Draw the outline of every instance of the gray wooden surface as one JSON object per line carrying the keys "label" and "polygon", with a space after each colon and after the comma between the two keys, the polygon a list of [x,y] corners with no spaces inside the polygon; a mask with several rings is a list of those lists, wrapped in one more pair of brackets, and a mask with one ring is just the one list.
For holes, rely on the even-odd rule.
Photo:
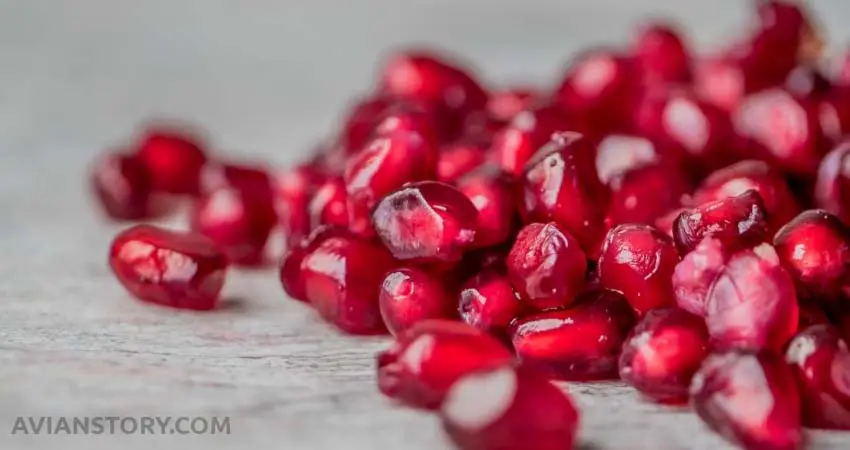
{"label": "gray wooden surface", "polygon": [[[152,117],[186,117],[210,129],[219,148],[243,156],[262,156],[284,165],[329,130],[346,99],[368,85],[379,54],[394,45],[409,42],[430,42],[470,56],[494,84],[515,81],[550,83],[569,56],[583,44],[624,40],[636,19],[654,12],[680,19],[700,44],[714,42],[743,21],[743,0],[669,1],[345,0],[0,0],[0,401],[0,448],[5,449],[309,449],[448,449],[435,417],[394,406],[379,396],[375,388],[373,353],[387,344],[385,339],[355,339],[338,335],[317,320],[306,307],[285,299],[273,273],[231,273],[226,289],[226,307],[210,314],[179,313],[132,302],[114,282],[104,262],[108,241],[117,228],[100,221],[91,211],[84,189],[85,166],[95,153],[125,140],[139,121]],[[568,386],[582,410],[581,439],[585,449],[727,449],[692,414],[648,405],[619,384],[585,384]],[[9,436],[15,417],[32,415],[65,416],[231,416],[232,434],[225,436]],[[846,42],[850,1],[813,1],[836,43]],[[831,433],[812,434],[813,448],[849,448],[850,439]]]}

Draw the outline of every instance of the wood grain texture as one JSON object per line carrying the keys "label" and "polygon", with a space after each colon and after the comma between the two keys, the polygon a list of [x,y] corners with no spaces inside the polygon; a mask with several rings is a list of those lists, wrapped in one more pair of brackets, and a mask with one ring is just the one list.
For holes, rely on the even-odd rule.
{"label": "wood grain texture", "polygon": [[[550,82],[571,53],[588,42],[623,40],[638,17],[662,10],[679,19],[700,42],[710,42],[741,21],[741,1],[536,1],[362,0],[357,2],[250,0],[145,0],[8,0],[0,5],[0,194],[0,449],[278,449],[429,450],[449,448],[435,417],[392,405],[376,393],[373,354],[388,344],[386,339],[357,339],[338,335],[301,304],[285,299],[273,272],[230,273],[224,309],[208,314],[184,314],[131,301],[112,279],[105,263],[107,244],[118,227],[97,220],[83,188],[87,162],[100,150],[123,143],[138,122],[157,116],[190,118],[213,131],[215,146],[242,156],[261,156],[283,164],[297,158],[310,144],[327,133],[344,101],[367,85],[380,52],[401,42],[429,42],[470,55],[492,80]],[[652,406],[618,383],[566,385],[582,409],[582,449],[668,450],[729,448],[690,413]],[[81,416],[231,416],[232,434],[225,436],[9,436],[14,419],[20,415]],[[842,20],[850,16],[850,1],[814,1],[836,42],[848,38]],[[850,449],[850,438],[830,433],[812,433],[813,449]]]}

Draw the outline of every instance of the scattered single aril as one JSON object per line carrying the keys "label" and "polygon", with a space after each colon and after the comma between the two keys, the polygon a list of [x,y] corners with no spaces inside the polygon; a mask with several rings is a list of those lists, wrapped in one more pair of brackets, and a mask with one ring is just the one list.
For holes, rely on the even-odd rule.
{"label": "scattered single aril", "polygon": [[175,194],[187,194],[194,195],[199,193],[201,171],[207,160],[204,144],[199,137],[193,135],[187,131],[171,127],[152,127],[147,130],[138,147],[137,152],[138,157],[145,167],[155,190]]}
{"label": "scattered single aril", "polygon": [[97,158],[90,171],[90,185],[100,208],[106,216],[113,220],[126,221],[148,219],[157,215],[155,200],[151,179],[144,164],[134,155],[118,153],[107,153]]}

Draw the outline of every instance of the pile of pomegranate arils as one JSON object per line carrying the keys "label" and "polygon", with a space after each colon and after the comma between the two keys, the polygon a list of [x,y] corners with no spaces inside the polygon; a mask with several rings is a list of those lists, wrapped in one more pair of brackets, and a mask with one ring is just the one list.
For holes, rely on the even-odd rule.
{"label": "pile of pomegranate arils", "polygon": [[579,416],[567,394],[549,380],[623,380],[653,402],[690,405],[711,428],[745,449],[794,449],[805,446],[803,428],[850,430],[850,139],[850,62],[834,74],[822,73],[818,31],[800,5],[775,1],[756,2],[755,26],[731,48],[708,57],[692,57],[677,30],[660,21],[642,28],[628,49],[592,49],[576,58],[555,90],[529,88],[485,89],[468,68],[427,52],[397,53],[380,69],[376,88],[354,105],[334,139],[302,164],[278,174],[261,164],[234,164],[208,152],[205,143],[182,131],[151,127],[132,153],[104,155],[92,172],[94,190],[105,212],[117,220],[155,219],[175,195],[191,199],[191,232],[138,224],[115,237],[108,260],[117,278],[130,293],[144,301],[178,308],[203,310],[215,308],[228,266],[267,266],[271,235],[282,229],[289,247],[279,267],[285,294],[315,308],[328,323],[354,335],[392,333],[397,341],[377,358],[377,381],[381,393],[411,406],[438,411],[448,434],[460,449],[573,449]]}

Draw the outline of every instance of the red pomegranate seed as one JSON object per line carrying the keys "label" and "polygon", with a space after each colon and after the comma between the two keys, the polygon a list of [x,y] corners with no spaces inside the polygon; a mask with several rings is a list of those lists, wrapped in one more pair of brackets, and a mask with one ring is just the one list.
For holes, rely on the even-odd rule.
{"label": "red pomegranate seed", "polygon": [[615,134],[610,134],[600,139],[595,152],[595,165],[598,176],[602,183],[608,185],[619,175],[644,166],[657,163],[666,157],[656,145],[648,139],[640,136]]}
{"label": "red pomegranate seed", "polygon": [[304,282],[302,268],[302,263],[305,257],[316,247],[327,239],[334,236],[345,237],[350,237],[351,233],[347,229],[331,226],[322,226],[314,230],[309,236],[290,246],[281,261],[279,277],[284,290],[291,298],[301,301],[308,302],[305,283]]}
{"label": "red pomegranate seed", "polygon": [[720,240],[724,246],[733,249],[745,248],[764,242],[768,233],[767,215],[760,195],[754,190],[749,190],[735,197],[730,197],[708,203],[686,210],[677,218],[673,229],[676,246],[683,255],[694,249],[705,237],[712,237]]}
{"label": "red pomegranate seed", "polygon": [[635,168],[612,178],[609,184],[611,195],[607,218],[608,223],[615,225],[626,223],[651,224],[666,213],[681,206],[691,189],[690,183],[682,171],[673,165],[661,163],[655,163]]}
{"label": "red pomegranate seed", "polygon": [[638,92],[637,84],[638,78],[634,61],[608,50],[592,50],[580,56],[569,68],[563,80],[553,96],[566,109],[588,118],[598,131],[618,131],[629,121],[628,115],[631,111]]}
{"label": "red pomegranate seed", "polygon": [[112,242],[108,263],[116,277],[128,292],[142,301],[180,309],[209,310],[215,307],[225,280],[227,260],[210,239],[196,233],[174,231],[147,225],[138,225],[119,233]]}
{"label": "red pomegranate seed", "polygon": [[529,163],[523,177],[522,184],[523,193],[520,211],[524,221],[528,223],[553,221],[576,237],[587,252],[593,252],[604,235],[600,225],[603,223],[608,194],[607,189],[600,181],[595,169],[593,149],[586,137],[573,133],[560,133],[552,136],[552,141],[541,149]]}
{"label": "red pomegranate seed", "polygon": [[484,168],[463,176],[457,183],[457,188],[466,195],[478,211],[477,225],[474,243],[475,247],[489,247],[505,242],[515,229],[518,216],[516,208],[516,184],[512,178],[488,168]]}
{"label": "red pomegranate seed", "polygon": [[816,105],[794,97],[786,91],[779,89],[770,89],[747,97],[735,112],[732,118],[736,132],[743,138],[742,146],[744,153],[759,158],[765,158],[789,173],[801,175],[812,175],[817,171],[818,163],[823,155],[821,150],[823,138],[821,132],[818,112]]}
{"label": "red pomegranate seed", "polygon": [[457,137],[462,128],[464,118],[471,112],[483,109],[487,101],[487,94],[468,72],[452,62],[440,59],[437,55],[413,51],[395,55],[387,62],[380,75],[380,90],[389,96],[431,106],[439,112],[441,134],[446,141]]}
{"label": "red pomegranate seed", "polygon": [[798,449],[803,443],[803,434],[800,422],[801,418],[800,393],[791,368],[779,357],[771,353],[746,353],[731,352],[709,356],[693,378],[690,389],[692,406],[709,427],[731,442],[745,449]]}
{"label": "red pomegranate seed", "polygon": [[712,105],[728,113],[734,110],[747,93],[753,92],[763,87],[763,83],[756,79],[750,65],[746,66],[737,58],[727,54],[722,54],[696,61],[694,68],[694,90],[698,97],[703,99]]}
{"label": "red pomegranate seed", "polygon": [[348,112],[343,124],[340,136],[340,140],[345,153],[350,154],[356,153],[360,151],[373,135],[376,124],[380,121],[381,116],[394,104],[393,100],[385,96],[374,96],[360,99],[354,103]]}
{"label": "red pomegranate seed", "polygon": [[396,132],[414,132],[418,134],[425,140],[429,147],[438,148],[440,138],[437,121],[437,117],[434,111],[427,106],[419,103],[399,102],[388,108],[383,114],[379,116],[374,129],[372,137],[392,134]]}
{"label": "red pomegranate seed", "polygon": [[775,250],[769,244],[762,244],[752,249],[738,252],[729,259],[710,288],[706,304],[706,321],[714,348],[721,350],[733,348],[766,349],[780,350],[797,331],[799,311],[793,280],[781,266]]}
{"label": "red pomegranate seed", "polygon": [[773,240],[781,262],[794,279],[799,297],[807,299],[827,302],[836,300],[844,288],[850,287],[850,230],[837,217],[822,210],[810,210],[804,212],[781,228]]}
{"label": "red pomegranate seed", "polygon": [[526,368],[501,367],[496,369],[476,372],[461,379],[452,387],[441,410],[442,423],[448,435],[460,450],[573,450],[578,426],[579,414],[568,396],[543,375]]}
{"label": "red pomegranate seed", "polygon": [[308,206],[317,185],[323,177],[319,175],[309,165],[302,165],[275,174],[272,181],[274,193],[274,205],[282,228],[290,246],[296,245],[304,237],[310,233],[310,217]]}
{"label": "red pomegranate seed", "polygon": [[668,147],[682,149],[688,157],[696,162],[696,171],[702,173],[709,169],[720,166],[732,157],[730,152],[733,136],[732,126],[728,113],[687,90],[678,89],[645,96],[636,109],[634,126],[638,132]]}
{"label": "red pomegranate seed", "polygon": [[377,358],[378,374],[378,387],[384,395],[415,407],[431,409],[438,408],[453,384],[462,377],[476,371],[508,366],[514,362],[511,352],[496,339],[473,327],[459,322],[440,320],[431,320],[418,323],[398,336],[396,342],[388,349],[380,353]]}
{"label": "red pomegranate seed", "polygon": [[423,263],[456,262],[460,260],[465,250],[473,243],[477,222],[477,212],[475,207],[463,193],[446,184],[432,181],[423,181],[409,184],[403,188],[387,196],[378,204],[373,213],[373,225],[384,244],[397,259]]}
{"label": "red pomegranate seed", "polygon": [[675,302],[671,279],[679,260],[679,256],[671,238],[651,226],[634,224],[616,226],[607,235],[597,267],[602,287],[623,293],[638,316],[643,316],[651,309],[672,306]]}
{"label": "red pomegranate seed", "polygon": [[676,267],[672,279],[672,283],[677,304],[680,308],[704,318],[707,313],[707,301],[710,290],[725,265],[727,257],[722,242],[717,239],[707,237],[692,251],[686,254]]}
{"label": "red pomegranate seed", "polygon": [[110,153],[100,156],[93,166],[90,175],[90,181],[92,189],[97,198],[100,208],[109,218],[117,220],[139,220],[154,217],[157,213],[152,196],[151,180],[143,163],[135,156],[116,153]]}
{"label": "red pomegranate seed", "polygon": [[802,394],[803,424],[812,428],[850,430],[850,352],[845,341],[840,336],[838,330],[828,325],[816,325],[798,334],[790,343],[784,359],[792,367],[798,379]]}
{"label": "red pomegranate seed", "polygon": [[398,189],[407,182],[432,179],[435,177],[437,152],[435,147],[419,133],[415,131],[396,130],[386,134],[378,136],[368,143],[361,152],[350,159],[345,174],[346,189],[349,197],[350,226],[356,233],[368,233],[370,229],[369,219],[371,209],[385,196]]}
{"label": "red pomegranate seed", "polygon": [[509,277],[520,294],[525,304],[536,309],[546,309],[570,305],[584,286],[587,264],[585,255],[575,238],[553,223],[544,224],[534,223],[524,227],[517,236],[506,262]]}
{"label": "red pomegranate seed", "polygon": [[310,229],[315,229],[321,225],[330,225],[343,227],[347,227],[349,222],[349,215],[347,207],[347,197],[345,183],[341,177],[330,177],[322,184],[317,187],[313,196],[308,205],[308,210],[310,218]]}
{"label": "red pomegranate seed", "polygon": [[551,370],[558,378],[566,380],[587,380],[615,378],[617,374],[617,361],[621,346],[635,322],[631,308],[621,294],[603,289],[583,292],[572,309],[543,312],[521,318],[514,322],[509,329],[515,350],[524,362],[543,366]]}
{"label": "red pomegranate seed", "polygon": [[554,133],[561,131],[580,131],[584,126],[556,105],[545,105],[518,112],[508,125],[495,134],[490,150],[491,156],[498,166],[507,173],[517,177],[521,176],[527,163],[541,146],[545,145]]}
{"label": "red pomegranate seed", "polygon": [[838,146],[828,154],[821,162],[818,173],[815,191],[815,200],[819,206],[841,218],[845,224],[850,224],[850,141]]}
{"label": "red pomegranate seed", "polygon": [[181,130],[161,128],[154,128],[147,131],[138,148],[138,156],[144,165],[151,178],[151,182],[156,190],[177,194],[198,194],[200,186],[199,184],[201,171],[207,159],[202,143],[199,138]]}
{"label": "red pomegranate seed", "polygon": [[695,204],[701,204],[741,195],[750,190],[755,190],[763,200],[771,230],[776,231],[800,212],[800,208],[783,176],[764,162],[755,160],[744,160],[716,171],[707,177],[701,184],[694,194],[694,200]]}
{"label": "red pomegranate seed", "polygon": [[651,85],[668,85],[688,82],[690,78],[690,59],[686,48],[679,33],[672,24],[660,22],[648,24],[640,30],[633,44],[633,52],[644,83]]}
{"label": "red pomegranate seed", "polygon": [[688,399],[688,391],[692,377],[709,354],[708,333],[703,319],[680,309],[657,309],[649,312],[634,329],[624,344],[619,361],[619,374],[624,381],[633,386],[642,394],[656,401],[664,403],[685,403]]}
{"label": "red pomegranate seed", "polygon": [[485,161],[487,155],[485,150],[480,143],[469,140],[457,142],[443,147],[440,152],[437,164],[437,181],[448,183],[452,183],[465,174],[482,165]]}
{"label": "red pomegranate seed", "polygon": [[277,224],[277,215],[275,209],[271,181],[266,172],[256,168],[241,166],[229,165],[221,168],[221,179],[205,174],[205,183],[213,190],[203,192],[193,207],[191,215],[191,225],[192,229],[210,238],[224,253],[232,263],[239,265],[258,265],[266,262],[266,245],[272,231]]}
{"label": "red pomegranate seed", "polygon": [[347,236],[331,232],[325,239],[310,245],[301,263],[301,274],[307,299],[313,304],[324,319],[348,334],[378,334],[386,331],[379,308],[378,296],[381,283],[386,273],[394,267],[395,263],[385,249],[380,246],[354,236]]}
{"label": "red pomegranate seed", "polygon": [[408,267],[394,270],[388,273],[382,282],[379,297],[380,312],[388,329],[393,335],[397,335],[419,322],[429,319],[451,318],[455,313],[455,305],[454,296],[447,292],[443,285],[444,281],[421,269]]}
{"label": "red pomegranate seed", "polygon": [[492,92],[490,95],[486,104],[486,112],[492,119],[503,124],[510,122],[516,115],[532,106],[544,96],[534,88],[526,87],[522,87]]}
{"label": "red pomegranate seed", "polygon": [[485,270],[466,282],[460,290],[459,299],[459,309],[461,320],[479,329],[498,335],[505,333],[510,322],[519,315],[520,305],[519,296],[509,281],[507,277],[491,269]]}

